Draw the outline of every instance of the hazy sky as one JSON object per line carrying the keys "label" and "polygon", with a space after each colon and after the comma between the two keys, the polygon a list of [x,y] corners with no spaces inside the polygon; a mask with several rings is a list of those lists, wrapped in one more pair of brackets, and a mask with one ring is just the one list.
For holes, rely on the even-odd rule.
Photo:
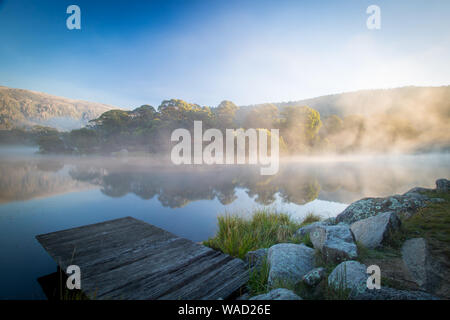
{"label": "hazy sky", "polygon": [[[450,85],[450,1],[444,0],[367,1],[361,0],[308,1],[220,0],[140,1],[28,0],[0,0],[0,85],[41,91],[65,97],[101,102],[131,109],[146,103],[157,107],[163,99],[178,98],[204,105],[215,106],[224,99],[233,100],[237,105],[295,100],[333,93],[362,89],[395,87],[409,85]],[[76,3],[81,9],[81,30],[67,30],[66,25],[66,7]],[[381,30],[368,30],[366,9],[371,3],[381,7]]]}

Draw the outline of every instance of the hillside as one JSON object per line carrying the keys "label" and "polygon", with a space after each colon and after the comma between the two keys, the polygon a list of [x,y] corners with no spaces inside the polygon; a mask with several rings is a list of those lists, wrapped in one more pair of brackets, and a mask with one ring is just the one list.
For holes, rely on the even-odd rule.
{"label": "hillside", "polygon": [[450,86],[432,87],[418,87],[412,86],[390,89],[364,90],[318,97],[304,100],[276,103],[270,103],[246,106],[240,108],[236,116],[241,122],[255,113],[254,109],[267,110],[278,109],[281,114],[290,107],[307,106],[319,112],[322,123],[321,133],[328,141],[344,150],[358,150],[362,152],[369,152],[375,150],[407,152],[417,152],[450,151],[450,132],[447,127],[450,122]]}
{"label": "hillside", "polygon": [[401,112],[414,113],[418,111],[429,111],[440,114],[447,117],[450,115],[450,86],[432,87],[420,87],[412,86],[406,87],[388,89],[365,90],[322,96],[310,99],[295,101],[276,103],[272,103],[280,108],[288,106],[302,106],[306,105],[320,112],[321,115],[325,117],[335,114],[341,117],[357,114],[365,116],[389,112]]}
{"label": "hillside", "polygon": [[9,129],[15,127],[26,127],[36,125],[44,125],[53,127],[62,130],[69,130],[82,127],[90,120],[96,118],[106,111],[113,109],[121,109],[116,107],[104,104],[70,99],[33,91],[21,89],[17,89],[0,86],[0,129]]}

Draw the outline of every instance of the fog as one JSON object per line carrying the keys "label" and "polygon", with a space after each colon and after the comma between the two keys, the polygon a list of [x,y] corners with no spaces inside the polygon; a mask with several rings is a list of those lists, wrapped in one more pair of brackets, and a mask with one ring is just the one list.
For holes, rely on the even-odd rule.
{"label": "fog", "polygon": [[146,157],[87,157],[6,155],[2,151],[0,166],[0,201],[4,203],[52,196],[56,194],[93,189],[100,189],[103,194],[109,197],[119,198],[132,193],[143,199],[156,198],[164,206],[172,208],[182,207],[191,202],[216,199],[225,205],[235,201],[237,190],[242,189],[260,205],[272,205],[278,196],[286,203],[305,204],[317,199],[345,203],[350,203],[364,197],[377,197],[403,193],[416,186],[433,187],[436,179],[450,177],[450,154],[443,154],[380,156],[365,156],[309,157],[285,158],[281,160],[279,172],[272,176],[261,176],[258,165],[176,165]]}
{"label": "fog", "polygon": [[366,91],[337,95],[333,105],[342,116],[344,121],[343,128],[329,137],[330,141],[341,150],[346,150],[359,153],[405,153],[430,152],[442,150],[449,150],[450,144],[450,92],[448,87],[424,88],[407,87],[394,90],[382,90]]}

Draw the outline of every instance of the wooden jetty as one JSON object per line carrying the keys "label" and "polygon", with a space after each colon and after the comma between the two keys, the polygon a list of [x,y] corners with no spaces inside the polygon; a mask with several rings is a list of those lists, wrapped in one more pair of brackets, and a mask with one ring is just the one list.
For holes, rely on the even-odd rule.
{"label": "wooden jetty", "polygon": [[226,299],[242,287],[248,281],[248,269],[243,261],[183,238],[178,237],[162,229],[131,217],[128,217],[36,236],[38,241],[64,271],[70,265],[79,265],[81,272],[81,289],[90,299],[131,299],[135,300],[152,299]]}

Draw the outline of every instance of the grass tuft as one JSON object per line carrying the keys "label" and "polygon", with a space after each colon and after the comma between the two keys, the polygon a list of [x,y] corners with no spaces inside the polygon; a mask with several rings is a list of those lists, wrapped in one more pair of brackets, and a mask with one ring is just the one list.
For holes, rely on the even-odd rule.
{"label": "grass tuft", "polygon": [[[247,252],[263,248],[268,248],[278,243],[301,243],[313,247],[308,234],[300,240],[294,235],[299,228],[320,220],[321,217],[310,213],[300,222],[294,220],[288,214],[282,213],[267,209],[259,209],[254,212],[251,217],[246,218],[239,215],[232,215],[228,214],[218,217],[218,230],[215,236],[203,242],[204,245],[238,258],[244,259]],[[268,286],[269,265],[265,259],[260,266],[249,269],[249,275],[248,288],[251,296],[266,293],[271,289],[281,287],[290,289],[297,293],[304,298],[313,296],[311,290],[301,283],[297,285],[286,283],[274,283],[270,289]]]}
{"label": "grass tuft", "polygon": [[244,259],[246,252],[256,250],[262,248],[268,248],[275,244],[288,242],[293,243],[303,243],[311,245],[309,239],[296,239],[295,232],[301,227],[316,221],[320,221],[320,217],[309,213],[302,222],[298,222],[292,219],[288,214],[282,213],[267,209],[259,209],[253,213],[251,217],[247,218],[237,215],[230,215],[228,214],[218,217],[218,230],[215,236],[203,242],[203,244],[217,250],[221,251],[234,257]]}
{"label": "grass tuft", "polygon": [[270,268],[268,262],[267,264],[267,259],[264,259],[259,266],[254,268],[250,268],[249,273],[249,280],[247,284],[249,290],[249,294],[252,296],[261,294],[265,293],[269,291],[268,284],[268,279]]}
{"label": "grass tuft", "polygon": [[302,227],[322,220],[322,217],[311,212],[309,212],[305,217],[301,223],[300,227]]}
{"label": "grass tuft", "polygon": [[275,244],[285,242],[299,242],[294,236],[301,224],[292,220],[289,215],[283,213],[279,213],[265,209],[261,209],[254,212],[250,218],[245,218],[238,215],[226,215],[218,217],[218,230],[215,236],[203,242],[203,244],[217,250],[219,250],[234,257],[244,259],[245,255],[248,251],[256,250],[262,248],[267,248]]}

